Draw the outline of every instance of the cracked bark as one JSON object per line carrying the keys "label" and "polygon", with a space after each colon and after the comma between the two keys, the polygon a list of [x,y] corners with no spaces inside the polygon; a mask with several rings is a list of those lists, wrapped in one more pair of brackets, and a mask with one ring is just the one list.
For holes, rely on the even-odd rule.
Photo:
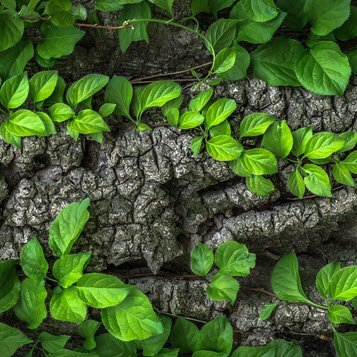
{"label": "cracked bark", "polygon": [[[236,342],[251,345],[262,344],[279,337],[298,338],[310,356],[328,356],[332,353],[327,343],[319,340],[318,336],[331,332],[322,310],[295,305],[281,305],[270,320],[263,322],[258,319],[258,312],[272,297],[248,289],[261,288],[268,290],[272,268],[280,255],[293,250],[298,253],[306,290],[314,296],[313,279],[319,268],[327,262],[340,261],[344,264],[356,264],[357,260],[357,195],[355,190],[344,188],[336,190],[333,199],[315,198],[291,202],[285,183],[290,167],[282,162],[282,173],[274,178],[277,190],[270,198],[261,198],[251,194],[246,188],[242,179],[235,176],[224,163],[215,162],[205,154],[193,158],[189,148],[192,134],[165,127],[157,127],[150,133],[138,133],[118,118],[110,118],[112,132],[107,134],[103,146],[82,138],[75,144],[62,130],[54,138],[25,138],[22,150],[14,149],[0,140],[0,260],[18,257],[19,248],[35,233],[45,243],[49,225],[59,210],[69,203],[88,196],[91,200],[91,219],[75,248],[79,251],[93,250],[92,270],[109,270],[121,276],[139,272],[159,274],[155,276],[128,279],[149,294],[159,311],[206,320],[223,313],[227,314],[238,333]],[[119,55],[115,38],[97,41],[93,32],[76,50],[73,55],[58,63],[61,74],[70,80],[92,71],[136,77],[145,74],[178,70],[208,61],[208,55],[201,51],[204,45],[193,36],[176,30],[164,30],[154,26],[151,30],[152,45],[138,44],[123,55]],[[319,97],[300,88],[274,88],[257,79],[225,83],[216,88],[215,95],[236,99],[238,110],[233,117],[233,126],[244,116],[252,112],[263,111],[286,119],[293,130],[310,124],[315,131],[328,130],[338,132],[356,128],[357,108],[357,81],[355,77],[343,97]],[[234,306],[209,301],[205,294],[206,281],[179,278],[189,272],[188,257],[190,249],[201,241],[213,246],[231,239],[244,243],[258,255],[257,266],[250,277],[241,281],[244,286]],[[157,112],[151,112],[145,117],[151,124],[163,121]],[[185,93],[187,98],[194,93],[189,87]]]}

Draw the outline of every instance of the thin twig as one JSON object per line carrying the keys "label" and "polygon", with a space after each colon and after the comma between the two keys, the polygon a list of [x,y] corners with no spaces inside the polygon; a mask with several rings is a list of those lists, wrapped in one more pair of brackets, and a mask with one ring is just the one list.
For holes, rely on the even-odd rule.
{"label": "thin twig", "polygon": [[274,294],[261,288],[251,288],[243,286],[241,286],[242,289],[251,291],[255,292],[259,292],[273,297],[276,298],[278,297]]}
{"label": "thin twig", "polygon": [[177,318],[181,317],[186,319],[187,320],[191,320],[191,321],[203,324],[205,324],[209,321],[206,321],[189,317],[183,316],[181,316],[165,312],[161,311],[157,309],[154,309],[160,314],[161,314],[176,318]]}

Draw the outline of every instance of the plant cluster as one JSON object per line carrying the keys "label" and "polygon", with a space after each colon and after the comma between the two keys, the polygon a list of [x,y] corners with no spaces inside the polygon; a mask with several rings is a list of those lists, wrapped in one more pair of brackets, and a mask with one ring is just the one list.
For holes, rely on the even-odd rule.
{"label": "plant cluster", "polygon": [[[34,57],[41,66],[48,68],[53,66],[56,59],[70,54],[85,34],[84,28],[101,28],[118,31],[120,49],[125,52],[134,41],[149,41],[147,30],[148,24],[153,23],[177,27],[193,33],[203,40],[212,55],[212,66],[206,78],[214,74],[222,79],[237,80],[245,77],[250,63],[254,75],[275,86],[302,86],[316,93],[324,95],[342,94],[346,88],[352,71],[356,71],[356,62],[357,50],[353,50],[346,54],[342,52],[336,41],[347,41],[356,38],[357,7],[352,5],[350,0],[239,0],[191,0],[192,15],[184,19],[175,19],[173,9],[174,0],[97,0],[94,11],[89,16],[83,5],[72,5],[71,0],[0,0],[0,22],[2,29],[0,36],[0,77],[4,78],[22,73],[28,61]],[[311,30],[309,37],[302,43],[293,39],[282,37],[272,37],[281,25],[295,31],[304,31],[308,25]],[[118,26],[105,26],[98,23],[97,11],[118,12]],[[24,28],[38,26],[42,35],[42,40],[34,45],[31,41],[23,41]],[[216,19],[205,32],[201,29],[196,17],[202,13],[212,14]],[[150,3],[162,9],[170,16],[167,20],[152,18]],[[218,18],[220,11],[231,7],[230,18]],[[258,46],[251,54],[241,45],[246,43]],[[191,21],[196,27],[186,24]]]}
{"label": "plant cluster", "polygon": [[[302,128],[292,132],[285,120],[279,121],[272,115],[264,113],[254,113],[247,116],[239,123],[239,127],[232,127],[228,120],[238,107],[233,99],[224,98],[213,100],[213,88],[203,91],[191,100],[185,108],[181,108],[184,99],[180,85],[172,81],[165,80],[154,82],[146,86],[134,88],[125,77],[119,76],[110,77],[98,74],[90,74],[73,83],[67,90],[65,82],[56,71],[46,71],[35,74],[29,81],[26,73],[12,77],[4,82],[0,89],[0,101],[5,118],[0,127],[0,134],[5,141],[20,148],[22,137],[52,135],[56,133],[55,123],[65,123],[69,135],[76,141],[80,134],[90,135],[93,140],[103,142],[103,133],[110,130],[104,118],[113,114],[125,117],[134,123],[138,131],[152,130],[149,124],[143,121],[143,113],[150,108],[161,108],[163,115],[170,125],[181,130],[199,130],[201,134],[194,137],[191,144],[192,151],[197,156],[204,146],[209,155],[216,160],[229,162],[232,169],[237,175],[245,178],[248,189],[252,192],[265,197],[275,190],[273,182],[264,176],[278,173],[278,159],[283,159],[295,166],[288,179],[288,188],[295,196],[302,198],[307,190],[319,196],[332,197],[330,177],[323,167],[331,166],[334,179],[340,184],[355,187],[355,182],[351,174],[357,174],[357,151],[352,151],[357,143],[357,134],[352,131],[336,134],[328,132],[313,133],[310,127]],[[105,88],[105,101],[97,110],[93,109],[93,96]]]}
{"label": "plant cluster", "polygon": [[[174,321],[166,315],[157,315],[147,297],[134,286],[126,284],[114,276],[100,273],[84,273],[91,259],[91,252],[70,253],[89,218],[89,199],[71,204],[62,210],[51,225],[49,232],[49,246],[57,258],[50,269],[40,242],[34,237],[21,248],[19,264],[24,274],[18,274],[16,261],[11,260],[0,263],[0,314],[11,311],[27,325],[32,340],[19,329],[0,322],[0,353],[2,357],[12,356],[18,349],[28,346],[27,357],[35,356],[40,350],[43,356],[58,357],[86,356],[97,357],[127,357],[141,355],[145,356],[170,357],[189,355],[196,357],[219,357],[271,356],[281,357],[303,355],[298,343],[281,340],[275,340],[265,346],[257,347],[240,347],[233,349],[233,327],[224,315],[206,323],[201,323],[201,328],[188,319],[177,317]],[[308,299],[301,285],[296,255],[292,253],[282,257],[275,267],[272,276],[272,289],[277,298],[292,303],[305,303],[326,311],[334,333],[334,345],[339,357],[352,357],[357,347],[357,332],[342,333],[337,331],[337,324],[356,324],[348,307],[335,302],[352,301],[356,308],[357,290],[357,266],[341,267],[339,263],[331,263],[322,268],[316,277],[316,285],[325,303],[321,304]],[[207,294],[213,300],[229,300],[233,305],[240,285],[233,277],[247,276],[255,265],[255,255],[250,253],[244,245],[233,241],[220,244],[215,253],[205,243],[191,250],[191,269],[197,275],[206,277],[215,262],[218,271],[211,279]],[[72,340],[70,335],[54,335],[41,331],[40,327],[48,315],[48,304],[51,317],[56,320],[77,324]],[[260,313],[260,317],[263,321],[269,318],[277,306],[276,302],[266,305]]]}

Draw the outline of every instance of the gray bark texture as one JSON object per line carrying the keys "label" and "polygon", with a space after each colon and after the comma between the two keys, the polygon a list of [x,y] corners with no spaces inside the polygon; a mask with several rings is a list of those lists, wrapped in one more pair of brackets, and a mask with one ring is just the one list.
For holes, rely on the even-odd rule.
{"label": "gray bark texture", "polygon": [[[336,187],[333,199],[313,198],[294,200],[287,190],[286,178],[291,168],[286,162],[281,162],[282,173],[273,178],[278,190],[268,198],[261,198],[248,192],[243,180],[232,173],[227,164],[216,162],[204,153],[194,158],[188,145],[193,134],[158,125],[151,133],[138,133],[120,118],[114,116],[110,121],[112,131],[101,145],[84,138],[75,143],[63,130],[51,138],[25,138],[22,150],[15,149],[0,140],[0,260],[18,257],[20,247],[34,234],[46,243],[49,225],[59,211],[71,202],[87,197],[91,199],[91,219],[76,246],[77,251],[89,250],[93,251],[92,270],[107,270],[136,285],[149,295],[158,310],[169,314],[207,321],[223,313],[229,317],[236,331],[236,342],[247,345],[264,344],[275,338],[299,339],[308,356],[332,356],[330,345],[317,337],[331,332],[323,311],[305,306],[280,304],[270,320],[260,321],[257,314],[266,302],[276,301],[263,291],[270,291],[270,276],[273,267],[282,254],[294,250],[299,256],[303,284],[312,297],[317,295],[313,285],[316,272],[327,262],[339,261],[343,264],[357,264],[357,192],[352,189]],[[151,46],[141,43],[133,46],[125,55],[119,53],[115,34],[102,34],[106,40],[99,40],[96,32],[90,31],[72,55],[58,64],[60,74],[70,81],[90,72],[124,75],[134,78],[144,75],[180,70],[207,62],[209,58],[202,43],[193,36],[180,30],[151,26]],[[233,126],[247,114],[260,111],[273,114],[281,119],[285,118],[293,129],[309,125],[316,131],[340,132],[356,128],[357,108],[357,80],[353,79],[343,97],[320,97],[300,88],[272,88],[256,78],[235,82],[224,83],[215,88],[215,96],[234,98],[239,106],[233,117]],[[189,251],[201,241],[215,247],[230,239],[246,244],[251,252],[257,253],[257,265],[251,276],[240,281],[242,286],[236,304],[214,303],[205,296],[206,280],[192,278],[189,268]],[[146,116],[147,122],[155,124],[164,120],[154,111]],[[194,94],[194,89],[186,88],[186,100]],[[183,6],[178,11],[183,17],[187,8]]]}

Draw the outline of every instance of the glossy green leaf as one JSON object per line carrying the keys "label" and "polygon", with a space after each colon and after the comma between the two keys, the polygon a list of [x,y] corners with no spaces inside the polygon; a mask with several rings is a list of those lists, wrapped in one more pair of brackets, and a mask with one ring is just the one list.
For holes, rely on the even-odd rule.
{"label": "glossy green leaf", "polygon": [[64,335],[53,335],[47,332],[41,332],[38,337],[39,340],[44,350],[49,353],[54,353],[64,348],[64,347],[70,338],[72,336]]}
{"label": "glossy green leaf", "polygon": [[22,144],[21,137],[15,135],[9,132],[7,128],[8,126],[8,121],[4,121],[0,126],[0,133],[2,140],[9,144],[13,145],[15,147],[20,149]]}
{"label": "glossy green leaf", "polygon": [[73,245],[78,238],[89,218],[88,205],[89,207],[89,198],[84,200],[70,204],[59,213],[50,228],[49,235],[49,245],[55,254],[60,257],[69,253]]}
{"label": "glossy green leaf", "polygon": [[339,151],[344,145],[344,141],[336,134],[329,132],[319,132],[321,133],[314,134],[309,140],[306,145],[304,153],[307,158],[312,159],[323,159],[328,157],[335,152]]}
{"label": "glossy green leaf", "polygon": [[194,137],[191,142],[190,147],[195,157],[196,156],[200,154],[198,153],[200,153],[203,141],[203,137],[201,136],[196,136],[198,137]]}
{"label": "glossy green leaf", "polygon": [[353,187],[357,186],[349,170],[348,166],[343,164],[344,163],[335,163],[333,166],[333,176],[334,178],[337,182],[347,186]]}
{"label": "glossy green leaf", "polygon": [[46,134],[46,129],[44,124],[38,115],[28,110],[23,109],[15,112],[10,115],[7,124],[7,130],[12,134],[21,137],[35,136],[36,135],[41,136]]}
{"label": "glossy green leaf", "polygon": [[311,138],[312,138],[313,134],[311,127],[304,127],[306,128],[301,128],[297,130],[292,133],[294,142],[293,144],[292,153],[297,157],[301,156],[305,152],[307,143],[308,143]]}
{"label": "glossy green leaf", "polygon": [[29,84],[27,76],[28,74],[24,73],[13,77],[5,81],[2,86],[0,90],[0,101],[3,106],[9,109],[14,109],[20,107],[26,100],[28,96],[29,92]]}
{"label": "glossy green leaf", "polygon": [[123,6],[120,1],[114,0],[97,0],[95,4],[95,8],[100,11],[109,12],[115,12],[121,10]]}
{"label": "glossy green leaf", "polygon": [[[148,22],[141,22],[133,25],[135,26],[132,28],[130,27],[118,30],[119,38],[119,43],[121,51],[125,53],[126,51],[132,43],[132,42],[145,40],[144,41],[149,44],[149,40],[148,36],[147,31]],[[123,24],[125,21],[137,19],[151,19],[151,13],[149,5],[145,2],[141,2],[139,3],[127,4],[121,12],[119,18],[119,24]]]}
{"label": "glossy green leaf", "polygon": [[357,6],[351,6],[351,12],[349,17],[348,20],[344,22],[342,26],[338,28],[334,31],[334,34],[337,39],[342,41],[346,41],[351,40],[357,37],[357,28],[356,24],[357,20]]}
{"label": "glossy green leaf", "polygon": [[328,308],[328,312],[327,315],[330,322],[336,324],[340,324],[344,323],[349,324],[354,324],[356,323],[349,309],[345,306],[337,305],[333,305]]}
{"label": "glossy green leaf", "polygon": [[30,90],[30,94],[31,100],[35,103],[43,101],[48,98],[52,95],[56,87],[58,78],[58,71],[46,71],[44,72],[39,72],[34,75],[29,82]]}
{"label": "glossy green leaf", "polygon": [[20,294],[20,282],[16,270],[16,265],[15,261],[8,260],[0,264],[0,314],[8,310],[14,306],[17,302],[19,298]]}
{"label": "glossy green leaf", "polygon": [[253,137],[263,135],[266,131],[276,120],[274,116],[269,114],[263,113],[254,113],[247,116],[241,121],[239,129],[241,137]]}
{"label": "glossy green leaf", "polygon": [[305,185],[304,180],[299,170],[295,169],[294,171],[290,173],[288,180],[288,187],[291,193],[292,193],[299,198],[302,199],[305,193]]}
{"label": "glossy green leaf", "polygon": [[225,48],[218,53],[215,60],[214,67],[214,72],[217,74],[222,74],[230,70],[234,65],[236,61],[237,55],[236,51],[232,48]]}
{"label": "glossy green leaf", "polygon": [[313,193],[319,196],[328,197],[332,197],[331,189],[331,185],[329,177],[325,170],[318,166],[314,164],[307,164],[302,167],[303,172],[308,176],[304,176],[304,182],[308,190]]}
{"label": "glossy green leaf", "polygon": [[275,5],[273,0],[241,0],[242,7],[247,15],[253,20],[259,22],[264,22],[269,21],[273,19],[278,16],[279,10]]}
{"label": "glossy green leaf", "polygon": [[110,130],[108,126],[102,117],[96,112],[90,109],[86,109],[79,112],[74,118],[72,122],[72,127],[80,133],[85,134],[93,134],[101,132],[109,132]]}
{"label": "glossy green leaf", "polygon": [[99,115],[104,118],[105,117],[107,117],[113,114],[116,108],[116,104],[112,103],[105,103],[100,107],[99,111]]}
{"label": "glossy green leaf", "polygon": [[206,114],[205,125],[207,129],[209,129],[214,126],[218,125],[228,118],[236,109],[237,107],[235,100],[232,99],[222,98],[213,103],[208,109]]}
{"label": "glossy green leaf", "polygon": [[281,300],[292,302],[303,302],[308,303],[309,301],[304,292],[301,283],[299,272],[298,261],[295,253],[289,253],[291,254],[286,254],[279,260],[275,266],[272,274],[271,281],[272,289],[275,295]]}
{"label": "glossy green leaf", "polygon": [[307,89],[315,93],[322,95],[342,95],[347,87],[351,73],[351,69],[348,58],[340,49],[336,43],[329,41],[322,41],[315,44],[310,50],[306,50],[299,55],[297,57],[295,61],[295,72],[300,83]]}
{"label": "glossy green leaf", "polygon": [[147,296],[139,290],[132,287],[129,294],[125,300],[116,306],[105,309],[101,311],[102,321],[107,330],[115,337],[122,341],[143,340],[153,336],[162,334],[164,330],[159,318],[155,313]]}
{"label": "glossy green leaf", "polygon": [[52,120],[56,122],[63,122],[72,118],[73,117],[75,113],[71,107],[66,104],[62,103],[56,103],[49,108],[49,112]]}
{"label": "glossy green leaf", "polygon": [[264,321],[270,318],[270,317],[274,311],[276,309],[277,305],[276,303],[271,303],[269,304],[265,304],[262,310],[260,310],[259,315],[260,320]]}
{"label": "glossy green leaf", "polygon": [[330,283],[333,276],[341,267],[340,268],[340,263],[335,262],[326,265],[322,268],[321,268],[316,277],[316,281],[315,283],[318,290],[323,297],[326,299],[329,288]]}
{"label": "glossy green leaf", "polygon": [[200,93],[190,101],[189,105],[189,109],[190,111],[199,112],[204,108],[212,97],[214,92],[212,88],[210,88]]}
{"label": "glossy green leaf", "polygon": [[216,352],[221,352],[229,354],[231,351],[233,343],[233,329],[229,321],[225,316],[221,316],[205,324],[202,328],[200,332],[200,350],[206,350]]}
{"label": "glossy green leaf", "polygon": [[21,248],[20,255],[20,264],[24,272],[28,277],[32,278],[43,279],[47,274],[48,268],[48,264],[45,257],[43,249],[37,238],[33,238],[28,242]]}
{"label": "glossy green leaf", "polygon": [[33,342],[19,330],[11,327],[5,324],[0,322],[0,355],[3,357],[9,357],[13,356],[16,351],[23,346]]}
{"label": "glossy green leaf", "polygon": [[85,338],[84,347],[88,350],[92,350],[96,348],[95,334],[101,325],[101,323],[97,321],[93,320],[86,320],[80,324],[76,330],[76,333]]}
{"label": "glossy green leaf", "polygon": [[329,286],[329,295],[332,300],[345,301],[349,301],[357,296],[357,266],[349,266],[344,268],[340,269],[334,273],[331,279]]}
{"label": "glossy green leaf", "polygon": [[349,171],[354,174],[357,174],[357,151],[353,151],[353,152],[349,154],[345,160],[341,161],[341,165],[342,164],[347,167],[348,167]]}
{"label": "glossy green leaf", "polygon": [[235,52],[236,56],[236,60],[232,68],[225,72],[220,74],[219,77],[226,80],[236,81],[246,77],[248,68],[249,68],[250,62],[250,54],[244,48],[237,44],[236,44],[231,47],[231,49]]}
{"label": "glossy green leaf", "polygon": [[67,288],[72,285],[80,279],[83,275],[83,271],[89,262],[91,255],[90,251],[89,253],[82,253],[67,255],[62,256],[60,259],[56,260],[53,266],[53,273],[54,277],[58,280],[58,284],[64,288]]}
{"label": "glossy green leaf", "polygon": [[228,120],[226,120],[224,121],[218,125],[211,128],[210,128],[209,132],[211,136],[212,137],[220,135],[227,135],[231,136],[232,132],[231,127]]}
{"label": "glossy green leaf", "polygon": [[214,257],[213,250],[205,244],[200,244],[191,250],[190,257],[191,257],[190,262],[190,266],[193,273],[200,276],[206,276],[212,268],[214,261]]}
{"label": "glossy green leaf", "polygon": [[345,152],[354,149],[357,144],[357,133],[353,131],[346,131],[346,132],[339,134],[339,138],[345,141],[344,146],[338,151],[341,152]]}
{"label": "glossy green leaf", "polygon": [[263,197],[265,197],[271,194],[275,189],[274,185],[271,180],[266,178],[262,176],[252,175],[253,176],[248,176],[246,179],[246,184],[249,191]]}
{"label": "glossy green leaf", "polygon": [[181,353],[193,353],[199,349],[200,339],[200,333],[198,327],[193,323],[179,316],[176,320],[172,328],[170,337],[170,341],[173,347],[179,348]]}
{"label": "glossy green leaf", "polygon": [[23,321],[27,323],[27,327],[30,329],[35,329],[39,327],[44,319],[47,317],[47,310],[45,302],[47,296],[47,292],[45,288],[45,284],[43,279],[31,278],[27,278],[21,282],[21,293],[20,298],[15,308],[15,313],[18,318]]}
{"label": "glossy green leaf", "polygon": [[72,7],[72,3],[71,0],[49,0],[49,1],[46,7],[46,11],[49,16],[51,16],[51,22],[57,26],[61,26],[66,27],[73,25],[75,21],[75,18],[71,12]]}
{"label": "glossy green leaf", "polygon": [[95,337],[96,347],[95,352],[101,357],[136,357],[137,355],[135,345],[131,343],[126,343],[119,340],[108,333],[106,333]]}
{"label": "glossy green leaf", "polygon": [[268,129],[264,135],[262,142],[262,147],[268,150],[278,157],[284,158],[289,155],[290,151],[292,150],[293,144],[293,137],[290,129],[285,120],[279,121],[272,124]]}
{"label": "glossy green leaf", "polygon": [[220,301],[229,300],[233,305],[235,301],[237,294],[239,290],[239,285],[238,281],[228,274],[224,274],[218,273],[213,277],[211,282],[206,291],[209,298],[216,301]]}
{"label": "glossy green leaf", "polygon": [[256,258],[255,254],[249,252],[246,246],[243,244],[238,243],[234,241],[228,241],[228,242],[221,244],[217,249],[215,253],[215,263],[219,268],[219,273],[226,274],[233,276],[247,276],[250,274],[250,270],[255,267],[255,262]]}
{"label": "glossy green leaf", "polygon": [[75,106],[82,102],[91,97],[98,92],[107,85],[109,81],[109,77],[104,75],[98,74],[89,74],[72,84],[69,88],[67,92],[66,97],[68,102],[71,106]]}
{"label": "glossy green leaf", "polygon": [[159,7],[162,9],[166,10],[172,17],[173,15],[173,11],[172,7],[173,7],[174,0],[149,0],[150,2]]}
{"label": "glossy green leaf", "polygon": [[52,297],[50,303],[50,311],[53,318],[57,320],[76,323],[80,323],[84,321],[87,315],[87,307],[85,303],[79,297],[76,288],[72,286],[67,289],[61,291],[57,291]]}
{"label": "glossy green leaf", "polygon": [[116,113],[124,116],[128,118],[132,117],[130,116],[130,106],[132,101],[133,95],[133,88],[131,84],[125,77],[119,76],[113,76],[110,80],[106,88],[105,97],[105,102],[112,103],[116,104]]}
{"label": "glossy green leaf", "polygon": [[5,10],[0,15],[1,30],[0,41],[0,51],[3,51],[15,45],[20,41],[23,35],[24,29],[24,22],[21,20],[16,12]]}
{"label": "glossy green leaf", "polygon": [[184,130],[191,129],[195,128],[201,125],[204,121],[204,117],[198,112],[187,111],[181,115],[178,122],[178,126],[179,128]]}
{"label": "glossy green leaf", "polygon": [[355,332],[340,333],[336,331],[334,331],[334,336],[333,343],[337,353],[339,357],[349,357],[357,355],[357,333]]}
{"label": "glossy green leaf", "polygon": [[215,136],[206,142],[206,146],[208,154],[216,160],[221,161],[231,161],[237,159],[240,154],[242,153],[243,149],[242,145],[236,140],[232,137],[228,135],[218,135],[220,136]]}
{"label": "glossy green leaf", "polygon": [[233,19],[220,19],[215,22],[211,24],[206,32],[205,36],[207,40],[206,45],[209,51],[212,51],[211,45],[213,47],[216,53],[217,53],[231,45],[235,37],[236,33],[236,27],[237,21]]}
{"label": "glossy green leaf", "polygon": [[102,308],[111,307],[121,303],[129,294],[129,290],[123,282],[114,276],[98,273],[91,273],[83,275],[77,283],[78,296],[88,305],[97,308]]}
{"label": "glossy green leaf", "polygon": [[57,133],[56,129],[52,120],[48,114],[44,112],[36,112],[37,115],[41,120],[45,127],[45,133],[41,136],[45,136],[54,135]]}

